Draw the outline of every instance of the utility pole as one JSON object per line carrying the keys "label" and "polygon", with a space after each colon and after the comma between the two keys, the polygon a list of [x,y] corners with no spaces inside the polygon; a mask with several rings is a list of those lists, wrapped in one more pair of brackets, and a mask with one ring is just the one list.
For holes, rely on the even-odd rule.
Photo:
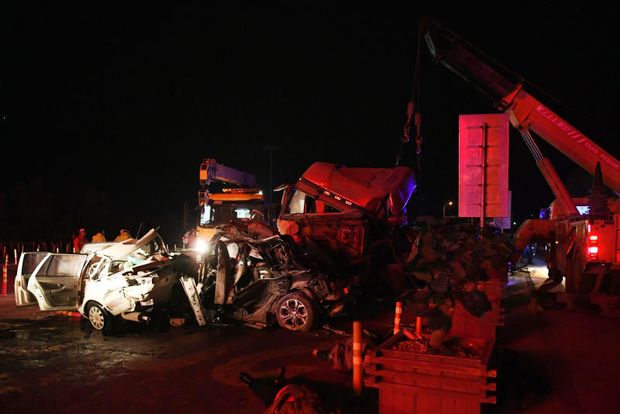
{"label": "utility pole", "polygon": [[269,151],[269,188],[267,193],[268,197],[269,207],[269,215],[271,220],[273,201],[273,152],[281,149],[280,147],[275,145],[265,145],[264,148],[265,150]]}

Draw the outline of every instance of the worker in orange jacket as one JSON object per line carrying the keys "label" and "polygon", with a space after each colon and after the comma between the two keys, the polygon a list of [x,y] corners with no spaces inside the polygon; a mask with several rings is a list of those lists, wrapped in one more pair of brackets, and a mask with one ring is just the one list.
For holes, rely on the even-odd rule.
{"label": "worker in orange jacket", "polygon": [[120,242],[128,239],[132,237],[130,233],[127,229],[121,229],[118,236],[113,240],[116,242]]}
{"label": "worker in orange jacket", "polygon": [[79,233],[73,240],[73,243],[74,253],[79,253],[84,245],[88,242],[87,233],[86,229],[84,228],[80,228]]}
{"label": "worker in orange jacket", "polygon": [[105,232],[106,231],[102,230],[101,231],[95,234],[92,238],[92,242],[95,243],[106,242]]}

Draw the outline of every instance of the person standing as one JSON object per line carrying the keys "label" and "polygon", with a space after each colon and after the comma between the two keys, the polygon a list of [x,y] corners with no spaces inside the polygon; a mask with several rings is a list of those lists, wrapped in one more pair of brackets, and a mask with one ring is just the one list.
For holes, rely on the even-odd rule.
{"label": "person standing", "polygon": [[121,229],[118,236],[113,240],[116,242],[120,242],[128,239],[132,237],[130,233],[127,229]]}
{"label": "person standing", "polygon": [[85,228],[80,228],[79,233],[73,240],[73,245],[74,253],[79,253],[84,245],[88,242],[87,236],[87,232]]}
{"label": "person standing", "polygon": [[101,230],[101,231],[95,234],[92,238],[92,242],[95,243],[105,242],[107,241],[105,235],[105,230]]}

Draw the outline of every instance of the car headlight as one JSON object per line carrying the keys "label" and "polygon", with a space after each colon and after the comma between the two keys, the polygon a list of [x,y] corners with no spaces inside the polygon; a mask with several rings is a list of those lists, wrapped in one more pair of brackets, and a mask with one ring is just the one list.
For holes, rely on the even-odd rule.
{"label": "car headlight", "polygon": [[201,239],[197,239],[195,243],[195,250],[196,250],[201,254],[202,254],[206,253],[209,248],[209,242]]}

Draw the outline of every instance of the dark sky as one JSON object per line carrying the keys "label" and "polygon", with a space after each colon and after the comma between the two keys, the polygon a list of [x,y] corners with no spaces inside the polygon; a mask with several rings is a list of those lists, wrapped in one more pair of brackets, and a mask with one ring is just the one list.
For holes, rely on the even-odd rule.
{"label": "dark sky", "polygon": [[[180,236],[184,200],[196,201],[199,162],[210,156],[228,165],[256,173],[262,186],[268,185],[269,164],[265,145],[280,145],[274,157],[274,184],[295,180],[313,161],[327,161],[353,166],[391,167],[394,163],[412,85],[419,20],[426,12],[434,15],[460,35],[540,88],[531,92],[617,157],[619,152],[617,103],[620,93],[616,62],[620,60],[616,25],[611,11],[590,8],[586,3],[544,2],[508,4],[491,16],[485,8],[424,8],[419,1],[406,6],[334,6],[333,2],[232,2],[225,6],[170,5],[162,8],[114,6],[91,8],[5,4],[0,11],[2,62],[0,85],[1,141],[0,238],[66,237],[78,227],[105,228],[111,236],[121,227],[162,226],[163,235],[172,243]],[[458,114],[494,112],[489,102],[468,85],[431,61],[425,49],[422,62],[423,174],[424,213],[440,214],[442,204],[457,197]],[[550,203],[552,196],[517,134],[511,144],[511,185],[515,218],[519,221]],[[590,180],[550,146],[540,145],[575,192],[586,192]],[[413,146],[405,148],[404,165],[414,165]]]}

